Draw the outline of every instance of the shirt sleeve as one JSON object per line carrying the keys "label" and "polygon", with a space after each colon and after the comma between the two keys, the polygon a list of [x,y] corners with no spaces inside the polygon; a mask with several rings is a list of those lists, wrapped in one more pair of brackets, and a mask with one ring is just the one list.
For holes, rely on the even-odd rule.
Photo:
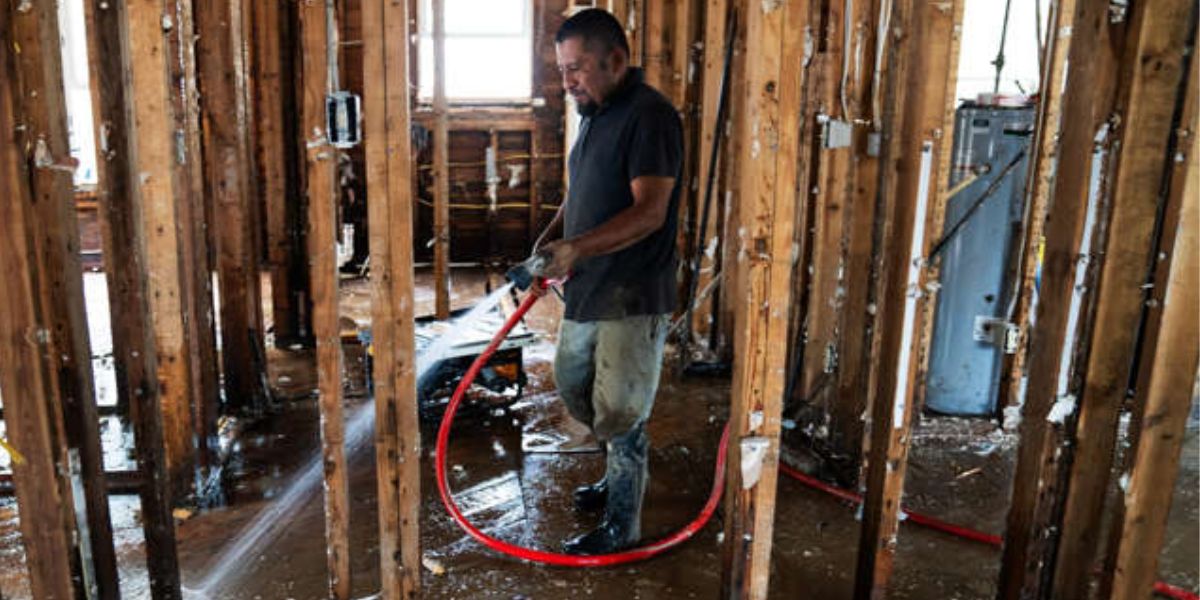
{"label": "shirt sleeve", "polygon": [[672,106],[664,103],[649,106],[642,110],[636,119],[627,162],[627,175],[629,181],[641,176],[662,176],[678,178],[681,170],[683,149],[682,126],[678,114]]}

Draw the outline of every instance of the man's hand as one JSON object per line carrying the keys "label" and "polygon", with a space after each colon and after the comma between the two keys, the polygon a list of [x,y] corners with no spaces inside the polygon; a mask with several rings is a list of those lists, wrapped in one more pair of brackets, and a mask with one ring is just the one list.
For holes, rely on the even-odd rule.
{"label": "man's hand", "polygon": [[570,240],[558,240],[547,243],[539,249],[539,252],[550,255],[550,259],[543,271],[542,276],[547,279],[563,279],[569,275],[579,257],[579,251],[576,245]]}

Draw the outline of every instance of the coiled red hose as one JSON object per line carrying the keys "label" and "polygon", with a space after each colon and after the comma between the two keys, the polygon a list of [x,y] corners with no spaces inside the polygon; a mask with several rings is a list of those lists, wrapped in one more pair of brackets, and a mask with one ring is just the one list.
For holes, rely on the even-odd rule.
{"label": "coiled red hose", "polygon": [[455,522],[472,537],[489,548],[532,562],[569,567],[594,567],[618,565],[642,560],[655,556],[687,540],[704,527],[715,511],[723,493],[725,459],[729,433],[727,425],[721,438],[710,497],[697,517],[682,529],[664,539],[630,550],[606,555],[580,556],[537,550],[512,544],[487,535],[468,521],[455,503],[448,485],[445,464],[449,435],[454,416],[466,392],[480,371],[514,326],[539,298],[536,294],[529,294],[494,337],[487,347],[472,364],[457,387],[446,409],[438,431],[435,459],[437,482],[442,502]]}
{"label": "coiled red hose", "polygon": [[[714,513],[723,493],[724,472],[730,427],[725,427],[720,440],[712,488],[708,500],[696,518],[679,531],[663,539],[638,548],[614,554],[587,556],[572,555],[538,550],[512,544],[487,535],[469,522],[455,503],[448,484],[445,466],[449,436],[454,416],[469,387],[514,326],[529,310],[540,296],[529,293],[514,313],[510,316],[485,349],[472,364],[458,385],[446,409],[439,427],[435,455],[437,483],[442,502],[455,522],[474,539],[494,550],[532,562],[568,567],[596,567],[617,565],[644,560],[659,554],[689,539],[705,525]],[[902,511],[908,521],[961,538],[996,547],[1002,547],[1003,537],[953,524],[921,513]],[[780,462],[780,471],[804,484],[854,504],[863,502],[859,494],[830,485]],[[1200,600],[1200,596],[1178,587],[1156,581],[1153,592],[1179,600]]]}

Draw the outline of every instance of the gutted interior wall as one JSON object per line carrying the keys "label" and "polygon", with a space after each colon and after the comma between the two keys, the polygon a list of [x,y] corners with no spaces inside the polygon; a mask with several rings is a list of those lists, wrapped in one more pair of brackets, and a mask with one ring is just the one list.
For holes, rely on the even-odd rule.
{"label": "gutted interior wall", "polygon": [[[556,63],[553,39],[565,16],[567,0],[533,1],[532,96],[529,103],[451,105],[449,117],[450,237],[451,262],[488,263],[520,260],[527,256],[535,238],[552,218],[564,195],[563,159],[564,147],[564,107],[563,90]],[[415,107],[413,134],[417,192],[414,219],[414,252],[417,263],[433,261],[432,245],[434,189],[433,164],[434,115],[428,106]],[[495,181],[490,183],[487,162],[488,148],[495,147]],[[491,195],[490,186],[495,185],[495,198]]]}

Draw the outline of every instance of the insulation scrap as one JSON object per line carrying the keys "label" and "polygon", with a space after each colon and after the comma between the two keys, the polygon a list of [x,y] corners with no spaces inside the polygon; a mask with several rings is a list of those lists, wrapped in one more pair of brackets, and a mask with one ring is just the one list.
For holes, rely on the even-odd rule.
{"label": "insulation scrap", "polygon": [[740,443],[741,449],[741,459],[740,463],[743,489],[749,489],[755,486],[760,479],[765,455],[769,445],[769,441],[766,437],[756,436],[742,438]]}
{"label": "insulation scrap", "polygon": [[422,565],[434,575],[439,577],[445,575],[447,571],[446,567],[441,562],[426,553],[421,559]]}
{"label": "insulation scrap", "polygon": [[1068,417],[1075,413],[1076,407],[1076,397],[1072,394],[1067,394],[1062,396],[1055,402],[1046,418],[1048,422],[1058,425],[1063,425]]}

